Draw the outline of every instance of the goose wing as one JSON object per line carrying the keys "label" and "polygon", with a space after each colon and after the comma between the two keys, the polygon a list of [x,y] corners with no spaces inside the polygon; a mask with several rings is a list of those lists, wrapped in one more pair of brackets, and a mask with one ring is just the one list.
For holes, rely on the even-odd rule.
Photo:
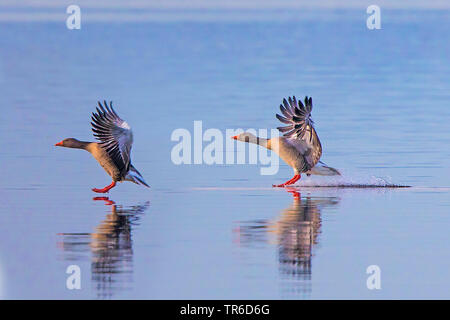
{"label": "goose wing", "polygon": [[277,128],[289,142],[296,147],[299,152],[304,158],[307,164],[308,169],[313,167],[319,160],[322,153],[322,149],[320,141],[316,131],[313,126],[314,122],[311,118],[312,104],[312,98],[305,97],[303,104],[301,100],[297,100],[295,96],[287,98],[289,100],[283,99],[283,104],[280,104],[280,108],[282,115],[276,114],[277,119],[286,125]]}
{"label": "goose wing", "polygon": [[94,135],[100,142],[100,144],[107,152],[112,160],[123,176],[129,171],[130,165],[130,156],[133,140],[132,130],[128,124],[118,116],[112,106],[112,102],[108,105],[105,100],[104,103],[98,102],[97,113],[92,114],[92,120],[91,124]]}

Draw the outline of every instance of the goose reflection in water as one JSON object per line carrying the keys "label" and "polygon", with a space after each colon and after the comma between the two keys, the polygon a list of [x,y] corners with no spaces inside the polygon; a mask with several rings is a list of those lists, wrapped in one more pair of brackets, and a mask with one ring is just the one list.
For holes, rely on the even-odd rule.
{"label": "goose reflection in water", "polygon": [[[291,193],[293,197],[293,203],[287,208],[283,210],[275,220],[265,220],[241,221],[237,229],[240,246],[249,246],[260,243],[275,243],[278,247],[278,254],[281,274],[291,279],[310,282],[311,278],[311,261],[314,254],[314,248],[318,245],[322,222],[321,215],[322,208],[335,206],[339,203],[339,199],[334,197],[321,198],[301,197],[301,194],[294,188],[286,188],[287,192]],[[306,288],[296,288],[305,291],[310,291],[310,287],[306,286]]]}
{"label": "goose reflection in water", "polygon": [[125,207],[118,205],[107,197],[97,197],[92,200],[99,201],[104,201],[105,205],[111,206],[111,213],[106,215],[106,217],[96,228],[95,232],[91,233],[61,233],[62,241],[58,244],[63,250],[65,254],[64,259],[74,261],[89,259],[90,252],[91,270],[91,279],[93,286],[97,292],[98,298],[111,298],[115,292],[130,289],[127,285],[132,284],[133,264],[132,229],[139,224],[140,216],[147,210],[149,203],[129,207]]}

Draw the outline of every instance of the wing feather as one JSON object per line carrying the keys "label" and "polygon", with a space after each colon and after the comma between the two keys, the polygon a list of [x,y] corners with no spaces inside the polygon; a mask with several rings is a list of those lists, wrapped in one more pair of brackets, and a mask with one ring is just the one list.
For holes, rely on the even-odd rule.
{"label": "wing feather", "polygon": [[288,126],[282,126],[277,128],[293,145],[297,146],[299,151],[307,163],[309,168],[313,167],[321,157],[322,149],[320,141],[314,127],[314,123],[311,118],[312,104],[312,97],[305,97],[303,103],[301,100],[297,100],[295,96],[283,100],[280,108],[282,115],[276,114],[278,120]]}
{"label": "wing feather", "polygon": [[282,113],[286,118],[290,118],[292,115],[284,106],[280,104],[280,109]]}
{"label": "wing feather", "polygon": [[133,140],[132,130],[126,122],[120,118],[113,108],[111,101],[109,104],[104,100],[103,104],[99,101],[96,109],[97,113],[93,113],[91,118],[92,120],[91,124],[94,135],[99,141],[101,146],[105,149],[120,172],[122,176],[125,176],[130,167],[130,157]]}

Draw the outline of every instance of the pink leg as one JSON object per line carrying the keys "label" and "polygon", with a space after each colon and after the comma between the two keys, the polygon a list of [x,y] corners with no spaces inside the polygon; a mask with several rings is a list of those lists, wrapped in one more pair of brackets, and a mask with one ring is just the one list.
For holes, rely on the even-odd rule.
{"label": "pink leg", "polygon": [[93,200],[96,201],[101,200],[105,201],[105,205],[114,205],[115,203],[115,202],[111,200],[110,201],[108,197],[94,197]]}
{"label": "pink leg", "polygon": [[286,191],[292,194],[294,198],[294,200],[300,200],[301,196],[301,194],[297,191],[298,190],[292,187],[288,187],[287,186]]}
{"label": "pink leg", "polygon": [[293,184],[299,180],[301,176],[300,174],[295,174],[293,178],[289,180],[282,184],[278,185],[273,185],[273,187],[286,187],[284,186],[289,185]]}
{"label": "pink leg", "polygon": [[115,187],[116,183],[114,180],[111,184],[106,187],[102,189],[98,189],[94,188],[91,190],[97,193],[105,193],[109,192],[109,190]]}

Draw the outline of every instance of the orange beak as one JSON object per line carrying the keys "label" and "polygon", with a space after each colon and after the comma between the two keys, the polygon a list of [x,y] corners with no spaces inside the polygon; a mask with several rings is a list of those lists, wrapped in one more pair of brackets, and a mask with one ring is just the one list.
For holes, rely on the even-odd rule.
{"label": "orange beak", "polygon": [[63,146],[63,141],[56,143],[55,146]]}
{"label": "orange beak", "polygon": [[239,139],[238,138],[237,134],[236,136],[232,136],[231,138],[235,140]]}

